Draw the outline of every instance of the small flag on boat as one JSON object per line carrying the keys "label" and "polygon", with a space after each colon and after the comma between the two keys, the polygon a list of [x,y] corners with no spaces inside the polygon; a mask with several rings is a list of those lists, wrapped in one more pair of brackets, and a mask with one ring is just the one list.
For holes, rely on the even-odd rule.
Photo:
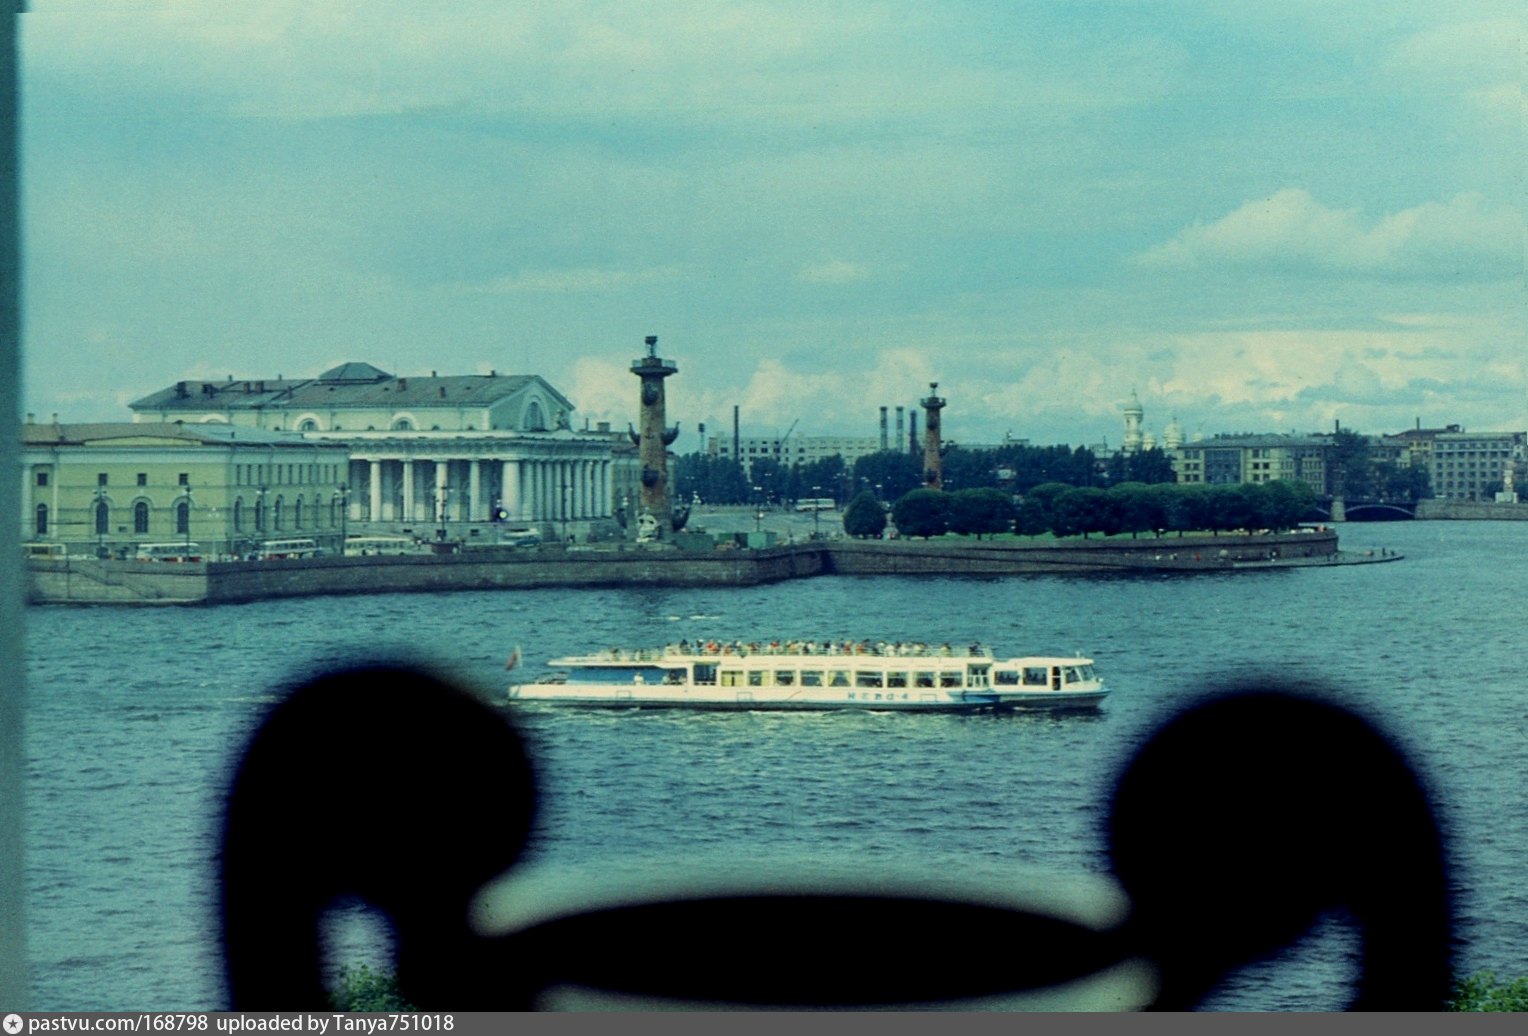
{"label": "small flag on boat", "polygon": [[521,659],[521,651],[519,645],[516,645],[513,650],[508,659],[505,668],[507,670],[512,670],[518,665]]}

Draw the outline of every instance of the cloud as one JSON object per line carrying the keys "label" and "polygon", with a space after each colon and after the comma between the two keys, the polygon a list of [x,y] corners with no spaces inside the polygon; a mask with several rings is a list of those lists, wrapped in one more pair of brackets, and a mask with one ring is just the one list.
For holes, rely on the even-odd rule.
{"label": "cloud", "polygon": [[1508,204],[1492,205],[1477,193],[1463,193],[1444,203],[1431,202],[1384,216],[1366,226],[1356,210],[1332,209],[1321,204],[1302,188],[1285,188],[1265,199],[1247,203],[1211,224],[1197,223],[1134,258],[1138,266],[1151,269],[1261,268],[1273,272],[1494,279],[1522,274],[1522,214]]}
{"label": "cloud", "polygon": [[833,260],[827,262],[806,266],[800,269],[796,275],[796,280],[805,283],[827,285],[838,285],[864,281],[870,278],[866,268],[860,265],[841,260]]}
{"label": "cloud", "polygon": [[451,293],[501,295],[566,293],[599,293],[615,291],[672,280],[681,274],[676,267],[656,267],[651,269],[632,270],[585,268],[526,271],[486,282],[454,284],[448,289]]}

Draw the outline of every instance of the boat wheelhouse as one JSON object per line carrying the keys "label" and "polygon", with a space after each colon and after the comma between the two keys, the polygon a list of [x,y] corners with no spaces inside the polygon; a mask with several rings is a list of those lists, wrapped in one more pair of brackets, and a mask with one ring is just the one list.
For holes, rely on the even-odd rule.
{"label": "boat wheelhouse", "polygon": [[708,641],[637,650],[612,649],[598,653],[551,659],[554,675],[508,687],[510,700],[607,707],[678,707],[756,710],[816,710],[846,708],[894,711],[1068,710],[1097,708],[1108,693],[1090,658],[1075,656],[1032,656],[999,659],[979,643],[963,648],[924,644],[777,642],[767,644]]}

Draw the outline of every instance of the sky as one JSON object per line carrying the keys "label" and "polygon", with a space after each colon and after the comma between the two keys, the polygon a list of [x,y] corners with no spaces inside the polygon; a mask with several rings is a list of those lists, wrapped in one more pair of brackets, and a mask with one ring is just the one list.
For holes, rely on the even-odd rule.
{"label": "sky", "polygon": [[628,369],[650,334],[680,371],[666,386],[678,453],[699,448],[698,426],[729,436],[736,405],[744,435],[878,435],[879,407],[914,407],[937,381],[948,440],[1118,445],[1132,391],[1155,437],[1175,418],[1187,435],[1461,426],[1473,431],[1528,430],[1523,17],[1518,2],[874,2],[478,2],[32,3],[22,22],[25,411],[66,421],[129,420],[128,402],[183,379],[309,377],[351,360],[399,374],[539,373],[576,403],[576,421],[635,422],[638,382]]}

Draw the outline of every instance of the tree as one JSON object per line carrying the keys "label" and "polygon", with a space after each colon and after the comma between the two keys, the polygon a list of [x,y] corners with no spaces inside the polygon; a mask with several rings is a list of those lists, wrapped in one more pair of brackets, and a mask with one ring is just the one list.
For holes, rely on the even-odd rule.
{"label": "tree", "polygon": [[1085,539],[1091,532],[1098,532],[1108,535],[1118,530],[1118,522],[1113,501],[1105,490],[1094,487],[1069,488],[1058,496],[1054,502],[1052,531],[1059,537],[1081,534]]}
{"label": "tree", "polygon": [[979,541],[983,534],[993,534],[1010,531],[1013,526],[1015,511],[1011,497],[1003,491],[993,488],[960,489],[950,495],[949,518],[949,531],[962,535],[975,534]]}
{"label": "tree", "polygon": [[1328,476],[1327,489],[1334,496],[1340,495],[1350,499],[1366,498],[1372,495],[1373,467],[1367,437],[1347,429],[1338,429],[1334,434],[1327,458]]}
{"label": "tree", "polygon": [[851,473],[855,486],[868,487],[881,485],[881,499],[895,499],[922,486],[922,465],[921,456],[915,458],[909,454],[888,450],[860,457],[854,462]]}
{"label": "tree", "polygon": [[881,537],[887,523],[885,508],[873,492],[865,491],[856,495],[844,512],[842,521],[846,534],[855,537]]}
{"label": "tree", "polygon": [[1167,526],[1160,495],[1152,491],[1154,487],[1138,482],[1126,482],[1109,488],[1108,493],[1114,504],[1119,532],[1128,532],[1135,538],[1142,532],[1156,532]]}
{"label": "tree", "polygon": [[899,498],[893,508],[892,518],[900,535],[926,538],[943,534],[948,528],[949,495],[941,491],[928,489],[915,489]]}
{"label": "tree", "polygon": [[1018,531],[1024,535],[1038,535],[1054,529],[1055,504],[1060,495],[1074,488],[1068,484],[1051,481],[1032,486],[1023,496],[1016,525]]}

